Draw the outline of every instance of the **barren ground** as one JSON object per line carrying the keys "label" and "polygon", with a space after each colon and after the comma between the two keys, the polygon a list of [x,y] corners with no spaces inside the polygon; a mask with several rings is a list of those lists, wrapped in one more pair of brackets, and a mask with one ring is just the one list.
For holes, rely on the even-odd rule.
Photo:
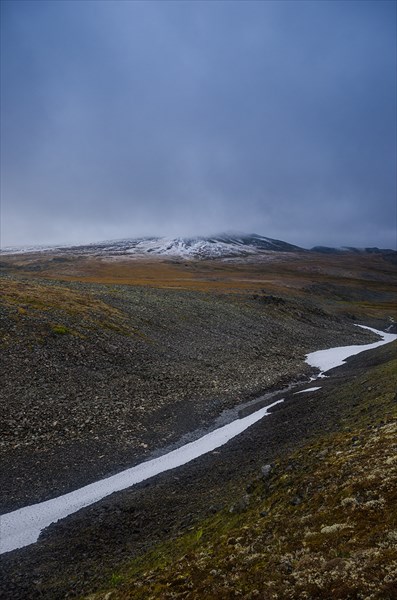
{"label": "barren ground", "polygon": [[[306,352],[330,346],[373,341],[371,335],[352,326],[357,321],[378,327],[387,326],[394,311],[395,267],[379,256],[279,256],[260,263],[227,262],[109,261],[99,258],[60,257],[48,255],[3,257],[1,321],[2,325],[1,480],[1,512],[55,496],[148,458],[156,451],[178,441],[182,435],[211,425],[221,413],[265,392],[308,377],[310,369],[303,363]],[[362,377],[366,366],[357,358],[356,371],[343,368],[343,380],[330,379],[320,392],[290,397],[274,414],[222,449],[175,472],[107,499],[51,528],[39,544],[8,554],[4,559],[2,589],[9,598],[60,598],[94,590],[117,571],[122,563],[188,530],[201,520],[240,500],[244,490],[263,464],[287,455],[317,435],[341,430],[344,418],[354,420],[360,401],[349,387],[349,377]],[[390,414],[386,400],[370,410],[373,426]],[[372,360],[387,364],[392,356],[381,348]],[[164,593],[149,589],[154,598],[162,598]],[[334,392],[342,382],[345,394]]]}

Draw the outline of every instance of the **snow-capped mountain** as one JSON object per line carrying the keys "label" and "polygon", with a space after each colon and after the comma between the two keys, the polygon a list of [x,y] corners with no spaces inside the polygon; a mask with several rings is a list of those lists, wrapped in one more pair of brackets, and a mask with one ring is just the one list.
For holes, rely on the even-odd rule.
{"label": "snow-capped mountain", "polygon": [[220,235],[212,237],[178,238],[152,238],[140,240],[132,247],[126,251],[129,253],[136,253],[143,254],[152,253],[160,255],[176,256],[187,258],[221,258],[254,254],[263,251],[295,251],[301,249],[296,246],[277,240],[260,236],[256,234],[249,235]]}
{"label": "snow-capped mountain", "polygon": [[50,252],[108,256],[127,255],[145,256],[152,255],[197,259],[212,259],[217,258],[240,257],[258,254],[265,252],[285,252],[302,251],[303,249],[288,243],[255,234],[223,234],[209,237],[174,237],[153,237],[100,242],[86,245],[54,247],[4,248],[2,253],[7,254],[41,252]]}
{"label": "snow-capped mountain", "polygon": [[325,254],[379,254],[391,260],[396,261],[396,251],[391,249],[343,247],[337,248],[321,246],[316,246],[308,250],[289,243],[255,234],[237,234],[233,233],[205,237],[201,236],[193,237],[146,237],[98,242],[82,245],[3,247],[0,251],[0,255],[48,253],[61,255],[96,256],[110,257],[123,256],[134,256],[138,257],[161,256],[179,259],[220,259],[252,257],[282,252],[311,252]]}

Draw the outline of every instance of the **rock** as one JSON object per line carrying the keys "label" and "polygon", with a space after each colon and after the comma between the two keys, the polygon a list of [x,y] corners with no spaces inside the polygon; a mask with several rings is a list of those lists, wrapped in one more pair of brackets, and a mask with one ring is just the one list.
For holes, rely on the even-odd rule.
{"label": "rock", "polygon": [[247,494],[235,504],[230,507],[229,512],[232,513],[236,513],[238,514],[245,511],[248,508],[249,504],[249,497]]}
{"label": "rock", "polygon": [[261,467],[261,471],[263,479],[267,479],[269,476],[272,470],[272,465],[270,464],[266,464]]}
{"label": "rock", "polygon": [[215,514],[221,510],[221,506],[211,505],[208,510],[209,514]]}
{"label": "rock", "polygon": [[326,457],[329,453],[329,448],[328,450],[327,448],[319,452],[317,456],[318,456],[318,458],[322,459]]}
{"label": "rock", "polygon": [[256,486],[256,482],[255,481],[251,481],[246,488],[246,492],[249,494],[252,494],[255,490]]}
{"label": "rock", "polygon": [[290,503],[292,506],[296,506],[300,504],[301,504],[302,500],[303,499],[299,496],[295,496],[290,502]]}

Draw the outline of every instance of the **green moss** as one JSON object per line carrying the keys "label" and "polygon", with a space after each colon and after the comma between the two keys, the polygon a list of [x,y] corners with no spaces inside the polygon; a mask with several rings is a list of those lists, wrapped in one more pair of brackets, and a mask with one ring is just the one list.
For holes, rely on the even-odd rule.
{"label": "green moss", "polygon": [[[200,599],[263,598],[279,598],[297,600],[301,598],[338,599],[370,597],[379,600],[394,599],[392,582],[397,578],[397,469],[396,450],[397,428],[397,406],[394,400],[397,368],[396,360],[389,360],[384,364],[373,367],[353,381],[341,386],[335,393],[339,401],[347,397],[358,400],[343,415],[342,422],[345,431],[319,436],[290,456],[278,462],[268,480],[258,480],[250,486],[252,491],[248,508],[240,514],[231,513],[226,509],[198,524],[193,531],[159,545],[150,552],[136,559],[120,572],[123,579],[114,598],[136,600],[178,598]],[[89,597],[98,600],[106,598],[106,589]],[[299,503],[291,501],[298,496]]]}
{"label": "green moss", "polygon": [[61,325],[52,325],[51,328],[52,332],[59,335],[63,335],[71,333],[69,329],[65,326]]}
{"label": "green moss", "polygon": [[111,587],[116,587],[120,585],[123,581],[124,580],[123,576],[119,575],[120,574],[113,573],[110,578],[110,582],[109,582]]}

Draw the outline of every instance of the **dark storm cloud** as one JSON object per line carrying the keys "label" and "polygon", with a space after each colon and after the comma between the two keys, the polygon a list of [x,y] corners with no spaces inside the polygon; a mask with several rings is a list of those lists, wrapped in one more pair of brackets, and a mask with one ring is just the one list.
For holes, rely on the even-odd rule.
{"label": "dark storm cloud", "polygon": [[395,246],[395,68],[395,2],[35,2],[2,2],[2,244],[18,244],[80,241],[152,234],[193,234],[235,229],[260,233],[307,246],[315,244]]}

